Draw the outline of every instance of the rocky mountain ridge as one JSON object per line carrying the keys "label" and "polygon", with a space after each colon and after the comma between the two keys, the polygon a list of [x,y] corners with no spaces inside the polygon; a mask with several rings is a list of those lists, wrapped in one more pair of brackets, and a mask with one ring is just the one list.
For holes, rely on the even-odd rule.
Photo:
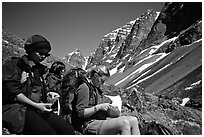
{"label": "rocky mountain ridge", "polygon": [[72,65],[78,67],[86,69],[85,68],[86,62],[87,62],[85,57],[84,57],[80,51],[81,50],[76,49],[76,50],[70,53],[63,58],[64,62],[72,64]]}
{"label": "rocky mountain ridge", "polygon": [[[89,57],[88,68],[94,65],[105,65],[109,67],[112,75],[106,82],[110,87],[109,94],[113,94],[114,85],[120,88],[117,93],[124,97],[123,101],[129,100],[127,101],[133,105],[138,112],[127,113],[136,115],[145,121],[156,121],[174,129],[175,134],[201,134],[202,108],[202,15],[202,4],[198,2],[188,3],[172,2],[174,3],[167,3],[166,2],[158,16],[155,11],[149,11],[140,18],[124,27],[120,27],[127,33],[122,33],[123,35],[118,34],[120,29],[115,30],[109,34],[105,35],[95,52]],[[142,107],[146,110],[139,111]],[[134,98],[137,96],[141,96],[138,98]]]}
{"label": "rocky mountain ridge", "polygon": [[[113,95],[120,94],[124,104],[127,103],[133,108],[131,110],[123,104],[122,111],[122,115],[135,115],[139,120],[142,134],[158,134],[151,132],[153,127],[145,126],[148,123],[158,123],[167,127],[176,135],[202,135],[202,2],[174,2],[172,3],[166,3],[160,12],[157,12],[149,10],[140,17],[109,33],[102,38],[101,42],[92,55],[90,55],[86,68],[88,68],[94,65],[105,65],[109,67],[112,75],[106,82],[104,86],[105,92],[107,94]],[[85,64],[85,59],[77,49],[75,53],[64,59],[67,60],[72,60],[69,66],[76,65],[81,66]],[[9,43],[4,37],[2,40],[2,53],[3,61],[9,58],[3,52],[8,50],[12,45],[12,54],[20,54],[21,52],[17,52],[17,44],[7,44]],[[21,50],[23,46],[19,46]],[[50,58],[50,63],[53,61]]]}
{"label": "rocky mountain ridge", "polygon": [[[135,20],[131,21],[122,27],[112,31],[112,32],[105,35],[102,39],[98,47],[94,53],[90,56],[89,56],[87,68],[91,67],[90,66],[103,64],[107,66],[111,69],[116,67],[119,63],[128,61],[131,56],[130,54],[127,54],[127,52],[133,54],[135,49],[142,39],[146,38],[146,37],[149,32],[159,13],[151,10],[149,10],[140,17]],[[122,63],[119,67],[123,65]]]}

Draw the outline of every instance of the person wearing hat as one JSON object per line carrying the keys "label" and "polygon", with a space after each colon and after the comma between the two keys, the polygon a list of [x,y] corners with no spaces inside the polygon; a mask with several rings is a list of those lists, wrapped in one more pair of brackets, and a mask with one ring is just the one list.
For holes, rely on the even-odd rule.
{"label": "person wearing hat", "polygon": [[[137,118],[133,116],[120,116],[117,109],[109,103],[104,103],[102,100],[103,96],[103,92],[100,88],[100,87],[107,79],[110,75],[110,73],[107,67],[105,66],[98,66],[88,70],[87,75],[90,84],[84,83],[82,84],[78,87],[76,96],[72,104],[73,108],[71,119],[73,127],[77,130],[84,133],[84,134],[105,135],[138,135],[140,134],[138,122]],[[109,112],[113,112],[112,114]]]}
{"label": "person wearing hat", "polygon": [[26,40],[24,47],[26,54],[21,57],[15,58],[14,57],[2,65],[2,122],[3,126],[9,129],[11,133],[17,134],[34,135],[45,135],[52,134],[50,135],[59,134],[74,134],[74,131],[71,125],[59,116],[52,112],[51,103],[47,103],[46,89],[43,77],[46,71],[47,67],[41,64],[44,59],[50,55],[51,47],[49,41],[41,35],[33,35]]}

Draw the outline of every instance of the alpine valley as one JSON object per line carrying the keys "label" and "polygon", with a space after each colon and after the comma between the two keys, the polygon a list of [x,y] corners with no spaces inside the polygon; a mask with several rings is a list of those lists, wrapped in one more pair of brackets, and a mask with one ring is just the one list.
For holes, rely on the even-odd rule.
{"label": "alpine valley", "polygon": [[[172,3],[165,3],[161,11],[155,11],[149,10],[139,17],[129,22],[123,26],[103,36],[100,43],[89,57],[84,57],[78,49],[61,59],[52,55],[42,63],[44,63],[49,66],[56,60],[62,61],[66,64],[68,69],[76,66],[88,69],[95,65],[106,65],[110,70],[111,76],[103,87],[106,94],[113,95],[119,94],[122,99],[122,115],[133,115],[139,118],[141,134],[158,134],[165,131],[155,131],[155,125],[160,124],[166,127],[175,135],[202,135],[202,2],[174,2]],[[19,56],[25,53],[23,48],[24,40],[14,35],[3,27],[2,30],[2,64],[12,56]],[[6,129],[2,128],[3,133],[6,134]]]}

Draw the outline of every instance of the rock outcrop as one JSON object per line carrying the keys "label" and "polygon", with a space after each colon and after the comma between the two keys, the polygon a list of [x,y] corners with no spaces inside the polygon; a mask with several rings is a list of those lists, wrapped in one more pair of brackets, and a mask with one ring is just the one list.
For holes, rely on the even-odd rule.
{"label": "rock outcrop", "polygon": [[[105,35],[96,49],[94,53],[89,56],[87,68],[96,65],[105,65],[109,67],[112,76],[106,81],[106,85],[102,87],[107,95],[120,95],[123,101],[122,110],[122,115],[131,115],[135,116],[139,119],[141,132],[143,134],[158,134],[154,129],[154,124],[159,124],[164,126],[171,130],[174,135],[202,135],[202,2],[175,2],[171,3],[166,3],[160,12],[149,10],[140,17],[113,31]],[[2,61],[4,62],[12,56],[18,56],[24,53],[23,48],[24,40],[20,39],[8,32],[3,27],[2,46]],[[77,50],[64,58],[70,69],[75,66],[82,67],[86,64],[86,60],[81,53]],[[52,63],[55,59],[49,58],[47,62]],[[7,133],[7,129],[2,129]]]}
{"label": "rock outcrop", "polygon": [[71,53],[70,53],[62,59],[64,60],[64,61],[70,64],[74,67],[84,68],[85,66],[86,59],[84,57],[81,53],[80,50],[76,49],[76,50]]}

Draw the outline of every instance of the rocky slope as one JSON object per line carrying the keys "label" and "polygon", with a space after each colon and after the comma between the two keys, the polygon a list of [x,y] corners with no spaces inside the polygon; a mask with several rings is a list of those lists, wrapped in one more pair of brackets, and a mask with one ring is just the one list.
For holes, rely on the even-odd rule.
{"label": "rocky slope", "polygon": [[[202,52],[202,15],[201,17],[202,8],[201,3],[180,3],[166,3],[158,15],[153,11],[149,11],[143,15],[130,25],[128,29],[122,27],[104,36],[101,43],[94,53],[90,56],[89,61],[90,66],[103,64],[109,66],[112,75],[106,83],[113,89],[114,86],[121,88],[118,92],[123,97],[123,101],[127,101],[134,106],[137,111],[127,114],[133,114],[139,116],[141,121],[154,121],[166,126],[173,130],[175,134],[202,134]],[[121,29],[128,30],[123,37],[116,31]],[[145,28],[149,28],[145,32]]]}
{"label": "rocky slope", "polygon": [[[133,55],[137,47],[142,40],[147,37],[147,36],[150,31],[153,24],[158,16],[159,13],[154,11],[149,10],[140,17],[135,20],[131,21],[125,25],[105,35],[102,39],[98,47],[95,52],[90,56],[89,56],[87,68],[91,67],[90,66],[103,64],[110,67],[110,69],[114,68],[121,63],[127,62]],[[122,63],[121,65],[117,67],[119,67],[123,65]]]}
{"label": "rocky slope", "polygon": [[[120,94],[123,100],[122,115],[133,115],[139,118],[140,125],[142,134],[158,134],[150,123],[157,123],[165,126],[171,130],[176,135],[184,134],[185,135],[202,135],[202,3],[196,2],[194,3],[190,2],[186,3],[178,2],[174,3],[165,3],[164,7],[158,12],[149,10],[140,17],[109,33],[104,36],[93,54],[89,56],[87,68],[96,65],[105,65],[109,67],[111,72],[111,76],[106,82],[105,88],[105,93],[113,95]],[[3,27],[2,46],[2,62],[6,61],[11,55],[19,56],[24,52],[22,46],[24,41],[8,32]],[[74,66],[82,67],[87,62],[78,49],[64,58],[64,62],[68,64],[68,69]],[[50,58],[45,62],[51,64],[56,58]],[[128,103],[131,107],[124,105]]]}
{"label": "rocky slope", "polygon": [[[7,30],[5,29],[7,28],[2,27],[2,64],[6,62],[6,61],[12,57],[20,57],[21,55],[25,54],[24,46],[25,40],[16,36]],[[49,68],[54,61],[61,61],[65,63],[67,68],[68,69],[73,68],[73,65],[68,62],[66,62],[62,59],[60,59],[57,57],[51,54],[50,56],[43,61],[43,64],[47,65]]]}
{"label": "rocky slope", "polygon": [[75,67],[84,68],[86,61],[86,60],[79,50],[77,48],[76,50],[70,53],[63,58],[64,61],[72,65],[74,66],[72,67]]}

